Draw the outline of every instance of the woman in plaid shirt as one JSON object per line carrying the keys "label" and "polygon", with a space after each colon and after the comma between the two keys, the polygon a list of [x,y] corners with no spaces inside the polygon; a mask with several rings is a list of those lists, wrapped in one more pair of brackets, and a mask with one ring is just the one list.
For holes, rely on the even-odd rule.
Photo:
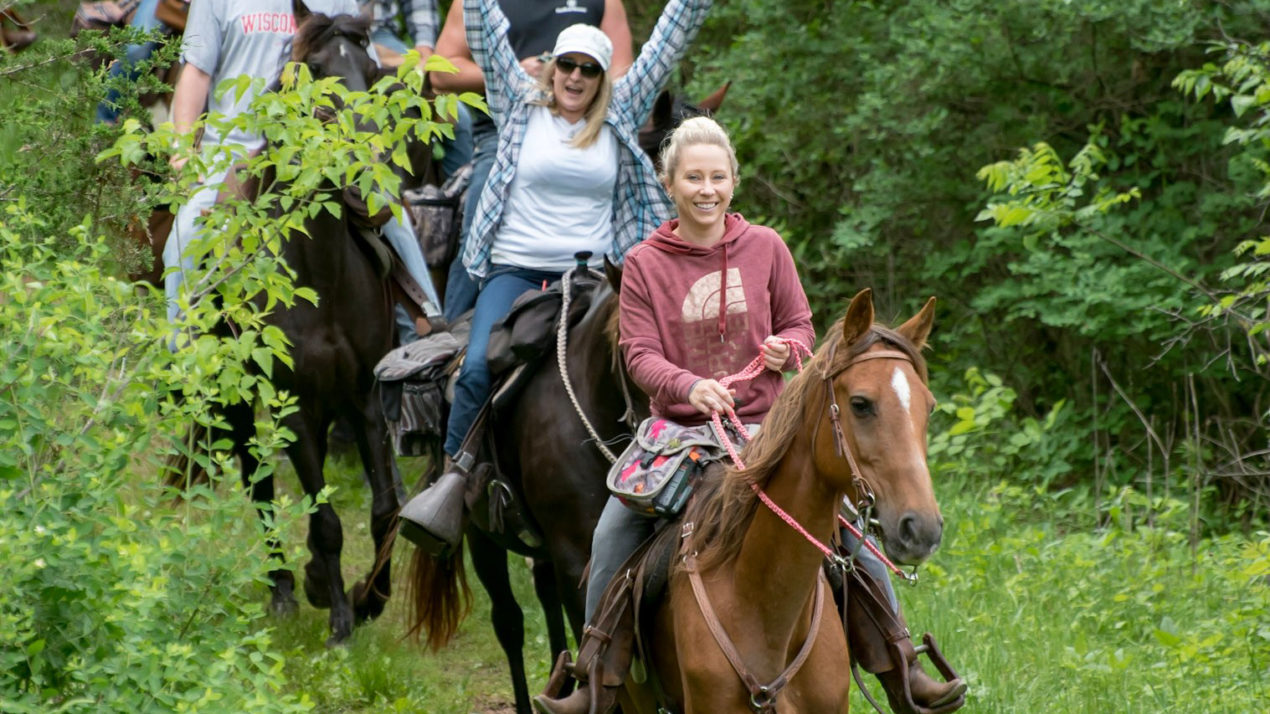
{"label": "woman in plaid shirt", "polygon": [[508,22],[497,0],[463,0],[467,38],[473,57],[485,75],[487,100],[500,137],[494,164],[480,198],[462,258],[470,275],[482,285],[474,311],[469,345],[456,387],[444,447],[448,457],[444,476],[402,511],[424,514],[410,519],[435,540],[420,535],[415,539],[434,552],[451,548],[459,542],[461,520],[454,517],[463,500],[455,497],[466,486],[466,473],[453,467],[468,431],[490,393],[491,381],[485,358],[491,327],[505,316],[518,295],[556,280],[575,264],[575,253],[588,251],[597,267],[606,254],[615,262],[671,215],[671,205],[650,161],[637,142],[638,128],[645,122],[660,91],[700,27],[713,0],[669,0],[651,36],[628,71],[615,81],[609,73],[613,45],[600,29],[579,23],[560,32],[553,52],[535,81],[522,67],[506,39]]}

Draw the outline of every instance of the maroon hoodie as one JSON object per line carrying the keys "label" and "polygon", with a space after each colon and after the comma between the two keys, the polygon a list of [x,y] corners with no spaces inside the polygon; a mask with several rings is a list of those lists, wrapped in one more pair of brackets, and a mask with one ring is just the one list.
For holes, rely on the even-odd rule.
{"label": "maroon hoodie", "polygon": [[[696,247],[673,234],[679,220],[670,220],[626,254],[620,294],[620,343],[631,377],[651,398],[651,413],[685,425],[701,424],[709,419],[690,405],[687,397],[694,383],[701,378],[717,379],[740,372],[758,355],[761,342],[770,335],[796,339],[813,349],[815,336],[808,302],[799,280],[792,256],[780,236],[771,228],[749,224],[739,213],[726,214],[723,239],[709,248]],[[781,374],[766,369],[753,380],[736,383],[737,414],[745,423],[759,423],[773,404],[784,383]]]}

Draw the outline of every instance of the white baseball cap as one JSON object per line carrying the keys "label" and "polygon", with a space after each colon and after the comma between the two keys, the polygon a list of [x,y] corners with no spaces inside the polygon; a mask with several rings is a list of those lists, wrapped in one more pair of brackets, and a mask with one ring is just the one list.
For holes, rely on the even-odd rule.
{"label": "white baseball cap", "polygon": [[596,27],[584,24],[576,24],[568,27],[559,33],[553,53],[554,58],[572,52],[582,53],[594,58],[605,71],[609,70],[612,54],[612,44],[609,38],[600,30]]}

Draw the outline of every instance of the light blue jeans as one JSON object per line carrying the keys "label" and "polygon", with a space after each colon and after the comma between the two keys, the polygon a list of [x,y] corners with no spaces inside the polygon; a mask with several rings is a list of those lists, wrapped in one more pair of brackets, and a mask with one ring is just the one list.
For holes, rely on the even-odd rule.
{"label": "light blue jeans", "polygon": [[585,623],[591,624],[602,595],[608,584],[621,565],[655,530],[659,517],[640,513],[626,506],[615,496],[610,496],[605,506],[593,535],[590,567],[585,600]]}
{"label": "light blue jeans", "polygon": [[[192,193],[189,201],[178,210],[163,253],[164,265],[169,269],[163,277],[169,320],[175,322],[179,314],[178,298],[184,286],[185,272],[193,268],[193,260],[187,254],[189,245],[204,234],[202,213],[213,205],[228,169],[212,175]],[[383,235],[400,256],[407,271],[420,285],[435,307],[439,309],[440,301],[427,269],[426,263],[407,214],[403,210],[401,218],[390,219],[381,229]],[[413,322],[401,306],[395,308],[395,321],[403,344],[417,339]]]}

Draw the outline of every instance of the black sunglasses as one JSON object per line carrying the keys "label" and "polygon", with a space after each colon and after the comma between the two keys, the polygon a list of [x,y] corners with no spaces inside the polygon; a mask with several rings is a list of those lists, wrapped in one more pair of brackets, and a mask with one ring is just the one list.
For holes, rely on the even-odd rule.
{"label": "black sunglasses", "polygon": [[604,70],[598,63],[590,62],[580,63],[567,57],[560,57],[556,59],[556,67],[566,75],[571,75],[575,69],[580,70],[583,77],[592,79],[598,77]]}

